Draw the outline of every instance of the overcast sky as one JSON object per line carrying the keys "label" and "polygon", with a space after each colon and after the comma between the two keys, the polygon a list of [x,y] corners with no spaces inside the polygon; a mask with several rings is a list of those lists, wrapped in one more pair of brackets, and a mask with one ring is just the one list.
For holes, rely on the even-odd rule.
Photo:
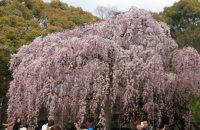
{"label": "overcast sky", "polygon": [[[162,11],[164,7],[173,5],[173,3],[178,1],[180,0],[61,0],[61,1],[73,6],[77,7],[81,7],[83,10],[88,11],[94,14],[95,10],[96,7],[99,6],[107,6],[105,7],[112,6],[116,6],[119,11],[127,11],[129,10],[131,6],[135,6],[139,8],[145,9],[149,11],[158,12]],[[44,1],[48,2],[51,0],[45,0]]]}

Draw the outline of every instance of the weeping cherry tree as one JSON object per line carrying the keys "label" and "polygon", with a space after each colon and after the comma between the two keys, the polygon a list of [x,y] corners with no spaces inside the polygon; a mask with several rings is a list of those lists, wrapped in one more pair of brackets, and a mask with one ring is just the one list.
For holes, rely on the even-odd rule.
{"label": "weeping cherry tree", "polygon": [[[17,54],[14,54],[10,62],[10,69],[12,70],[13,81],[11,82],[8,94],[9,98],[9,103],[7,112],[10,119],[13,115],[19,115],[31,122],[36,121],[42,107],[46,108],[48,116],[52,116],[61,121],[65,120],[64,113],[68,112],[72,119],[79,117],[88,110],[94,114],[102,130],[110,130],[113,112],[113,108],[118,98],[121,105],[119,106],[124,116],[128,118],[130,107],[132,111],[132,121],[137,121],[136,109],[141,109],[147,113],[147,120],[154,121],[165,115],[169,117],[169,124],[173,125],[176,120],[174,114],[179,107],[176,103],[183,105],[187,98],[187,94],[191,92],[199,93],[200,63],[200,57],[197,51],[190,47],[179,49],[177,45],[170,35],[170,29],[164,23],[160,23],[153,19],[151,15],[146,11],[135,8],[131,8],[128,12],[114,16],[106,20],[88,25],[78,27],[73,30],[50,34],[45,37],[38,37],[29,45],[21,47]],[[185,128],[191,127],[191,115],[189,110],[181,112],[180,117],[184,120]],[[99,114],[95,113],[99,108]],[[137,102],[141,102],[140,106]]]}

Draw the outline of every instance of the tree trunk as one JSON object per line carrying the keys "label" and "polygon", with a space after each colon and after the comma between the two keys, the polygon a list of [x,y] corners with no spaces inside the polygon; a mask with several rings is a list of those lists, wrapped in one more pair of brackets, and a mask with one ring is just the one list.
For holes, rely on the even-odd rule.
{"label": "tree trunk", "polygon": [[112,113],[111,100],[109,99],[106,100],[105,109],[105,130],[111,130],[112,120]]}
{"label": "tree trunk", "polygon": [[111,91],[113,88],[113,70],[114,62],[113,51],[115,50],[111,50],[108,52],[109,62],[109,83],[108,94],[106,95],[105,110],[105,120],[106,118],[105,123],[105,130],[111,130],[112,120],[112,102],[110,98],[112,95],[112,91]]}

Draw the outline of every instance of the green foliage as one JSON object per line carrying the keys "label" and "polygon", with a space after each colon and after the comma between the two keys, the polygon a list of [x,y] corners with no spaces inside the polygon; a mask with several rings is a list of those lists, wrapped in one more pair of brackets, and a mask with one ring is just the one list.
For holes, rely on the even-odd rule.
{"label": "green foliage", "polygon": [[51,32],[61,31],[63,29],[61,27],[53,26],[52,25],[48,27],[48,32],[52,33]]}
{"label": "green foliage", "polygon": [[[0,61],[0,98],[3,97],[5,98],[8,87],[11,77],[9,70],[9,65],[10,55],[17,52],[17,51],[22,45],[29,44],[34,39],[39,36],[41,36],[57,31],[61,31],[65,29],[72,29],[76,26],[95,21],[97,20],[97,17],[92,16],[89,12],[85,12],[80,8],[75,8],[61,2],[44,3],[42,0],[10,0],[12,1],[1,0],[0,3]],[[1,108],[6,108],[6,102],[3,107]],[[1,112],[5,113],[5,109],[0,111],[3,111]],[[0,112],[0,117],[2,114]]]}
{"label": "green foliage", "polygon": [[[1,26],[0,35],[0,46],[7,47],[6,51],[1,51],[0,57],[8,61],[11,54],[16,52],[19,47],[23,45],[31,42],[35,37],[43,35],[57,31],[60,31],[66,29],[71,29],[78,25],[95,21],[97,18],[93,16],[89,13],[84,11],[80,8],[69,7],[68,5],[60,2],[45,3],[41,0],[13,0],[10,2],[1,1],[0,12],[0,28]],[[5,52],[10,54],[5,54]]]}
{"label": "green foliage", "polygon": [[[0,123],[0,128],[2,127],[1,123],[2,124],[1,120],[2,121],[4,120],[5,122],[6,114],[7,102],[6,93],[8,89],[8,85],[10,80],[11,80],[11,75],[8,69],[7,60],[9,59],[3,59],[2,57],[5,55],[6,58],[7,56],[9,53],[10,52],[7,52],[6,48],[5,48],[1,46],[0,49],[0,84],[1,82],[0,87],[0,119],[1,117],[0,122],[1,124]],[[5,49],[2,49],[3,48]]]}
{"label": "green foliage", "polygon": [[192,112],[192,116],[193,122],[195,129],[200,129],[200,96],[195,94],[190,94],[189,99],[189,106]]}
{"label": "green foliage", "polygon": [[200,52],[200,34],[199,36],[200,28],[200,2],[197,0],[180,0],[179,2],[175,3],[174,4],[174,5],[170,7],[166,7],[163,12],[159,13],[160,14],[154,13],[153,15],[157,20],[165,22],[170,26],[171,30],[171,34],[172,36],[176,41],[179,45],[179,47],[190,46],[194,47],[195,48]]}

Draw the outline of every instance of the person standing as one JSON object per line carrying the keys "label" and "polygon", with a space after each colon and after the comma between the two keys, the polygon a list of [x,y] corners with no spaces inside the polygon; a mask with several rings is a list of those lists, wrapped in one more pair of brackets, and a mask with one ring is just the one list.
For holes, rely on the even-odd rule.
{"label": "person standing", "polygon": [[19,130],[20,128],[21,123],[21,119],[19,118],[20,117],[16,118],[14,123],[13,130]]}
{"label": "person standing", "polygon": [[6,128],[8,130],[19,130],[20,128],[21,123],[21,119],[19,118],[13,118],[15,119],[7,124],[3,123],[3,124]]}

